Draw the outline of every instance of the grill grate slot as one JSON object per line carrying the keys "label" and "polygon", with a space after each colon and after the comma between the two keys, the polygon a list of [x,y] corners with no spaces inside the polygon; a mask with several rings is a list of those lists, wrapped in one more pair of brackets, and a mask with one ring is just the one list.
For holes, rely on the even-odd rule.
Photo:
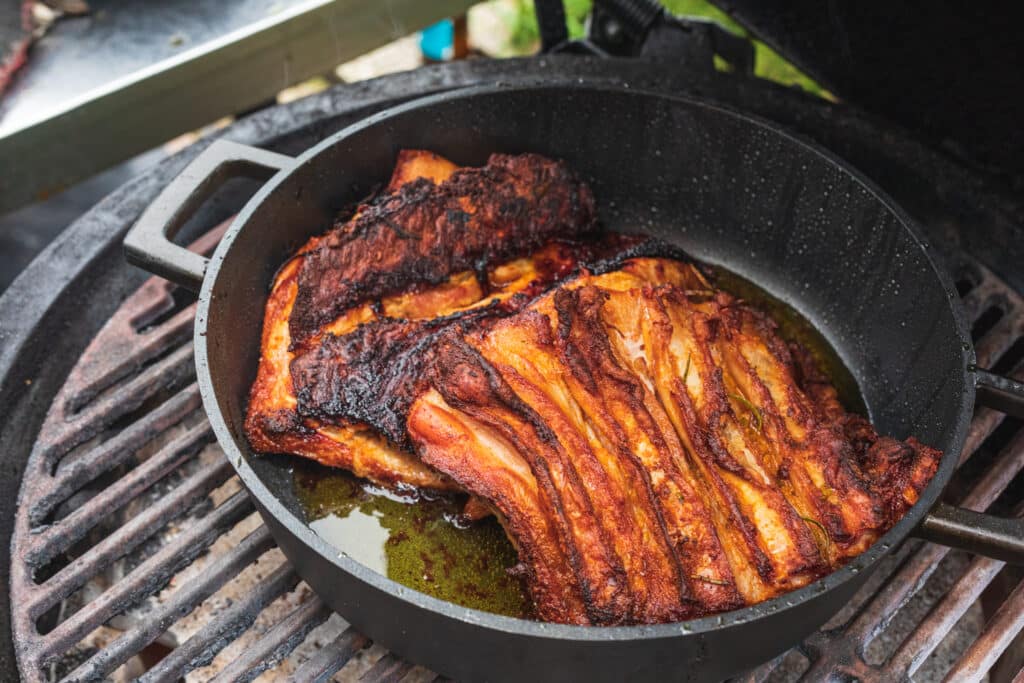
{"label": "grill grate slot", "polygon": [[117,357],[117,365],[107,373],[83,385],[70,398],[67,405],[68,413],[75,414],[82,412],[99,397],[108,396],[118,382],[158,363],[188,341],[191,335],[194,312],[194,307],[189,312],[183,312],[172,321],[173,325],[163,329],[157,334],[139,337],[142,343],[126,349],[112,349],[108,352],[123,351]]}
{"label": "grill grate slot", "polygon": [[160,610],[150,616],[148,622],[124,634],[108,647],[100,651],[70,674],[63,680],[69,683],[99,679],[111,672],[156,639],[174,622],[190,613],[197,605],[274,546],[267,528],[260,526],[194,581],[180,588]]}
{"label": "grill grate slot", "polygon": [[49,635],[48,657],[54,657],[71,648],[93,630],[130,606],[160,590],[178,570],[190,563],[243,518],[253,512],[252,503],[246,494],[239,491],[199,522],[148,559],[122,580],[104,592],[85,610],[80,610],[56,627]]}
{"label": "grill grate slot", "polygon": [[298,582],[298,578],[287,563],[283,563],[252,592],[210,621],[197,633],[162,660],[140,680],[148,683],[177,681],[189,669],[208,665],[225,646],[234,640],[254,622],[259,612],[274,600],[293,589]]}
{"label": "grill grate slot", "polygon": [[191,332],[195,311],[194,297],[186,290],[175,287],[170,290],[168,305],[162,310],[155,310],[149,315],[143,316],[132,320],[132,328],[138,335],[150,335],[156,344],[162,339],[183,334],[187,335]]}
{"label": "grill grate slot", "polygon": [[60,467],[46,490],[40,493],[30,513],[32,524],[37,525],[61,503],[86,484],[129,459],[156,434],[163,433],[200,407],[200,399],[197,385],[192,384],[146,415],[107,441]]}
{"label": "grill grate slot", "polygon": [[406,661],[398,658],[389,652],[382,657],[367,671],[360,677],[360,681],[364,681],[376,683],[396,683],[401,680],[413,669],[413,665]]}
{"label": "grill grate slot", "polygon": [[250,681],[264,671],[274,666],[297,646],[316,627],[328,619],[332,612],[315,596],[298,606],[226,667],[213,680],[217,683],[232,681]]}
{"label": "grill grate slot", "polygon": [[40,565],[50,561],[58,554],[67,550],[70,545],[81,538],[92,528],[131,501],[163,477],[186,463],[203,446],[214,438],[209,424],[205,421],[169,443],[151,457],[103,490],[85,504],[75,509],[57,523],[43,529],[38,535],[35,547],[26,560],[31,564]]}
{"label": "grill grate slot", "polygon": [[34,620],[59,601],[64,599],[116,559],[120,558],[151,536],[173,519],[180,516],[196,502],[206,497],[209,493],[227,480],[231,472],[230,465],[225,461],[217,461],[206,466],[192,475],[170,495],[161,498],[159,502],[133,518],[112,534],[64,567],[34,590],[28,612]]}
{"label": "grill grate slot", "polygon": [[945,681],[980,680],[1024,627],[1024,580],[1022,580],[987,624],[983,633],[947,674]]}
{"label": "grill grate slot", "polygon": [[1004,318],[1005,312],[1004,307],[999,303],[992,303],[974,320],[971,333],[973,339],[976,343],[983,339]]}
{"label": "grill grate slot", "polygon": [[73,415],[75,419],[65,424],[56,438],[48,443],[41,454],[41,458],[52,474],[70,449],[96,436],[119,419],[142,407],[145,402],[157,398],[161,392],[174,391],[194,376],[192,347],[190,343],[173,352],[115,391],[110,391]]}
{"label": "grill grate slot", "polygon": [[[993,366],[993,371],[1000,374],[1016,374],[1020,380],[1021,369],[1024,368],[1024,337],[1020,337],[1007,349]],[[1013,368],[1017,368],[1016,372]]]}
{"label": "grill grate slot", "polygon": [[[913,675],[924,661],[937,647],[1005,566],[1005,562],[977,556],[957,582],[941,601],[936,605],[920,624],[920,628],[904,641],[882,669],[882,676],[896,678],[902,674]],[[1017,516],[1024,512],[1023,506]]]}
{"label": "grill grate slot", "polygon": [[[123,671],[143,652],[160,651],[142,676],[148,681],[265,679],[326,681],[338,674],[346,680],[432,680],[434,675],[382,649],[334,616],[281,559],[266,528],[255,517],[252,503],[213,442],[194,380],[192,348],[185,338],[193,312],[168,284],[152,279],[121,307],[87,349],[52,408],[30,463],[17,524],[12,585],[20,662],[27,680],[43,681],[59,670],[67,681],[93,680]],[[1003,564],[910,539],[886,558],[845,609],[801,646],[741,677],[746,681],[855,677],[867,682],[899,679],[918,673],[999,574]],[[1021,298],[977,263],[961,263],[957,285],[977,334],[978,363],[1024,377],[1024,309]],[[998,499],[1024,467],[1024,428],[998,411],[977,407],[961,462],[979,453],[958,475],[963,505],[982,511]],[[949,676],[958,677],[986,671],[1023,626],[1024,590],[1018,585],[973,642],[959,650]],[[61,614],[49,633],[36,627],[43,614]],[[85,590],[97,576],[116,576],[103,590]],[[73,594],[85,596],[77,611],[65,607]],[[114,635],[107,643],[90,641],[100,629]],[[254,584],[231,592],[246,575]],[[93,495],[77,507],[70,500]]]}
{"label": "grill grate slot", "polygon": [[328,680],[336,673],[344,667],[356,652],[368,646],[370,641],[364,636],[351,628],[347,628],[332,641],[300,666],[292,675],[292,680],[296,683],[320,683]]}
{"label": "grill grate slot", "polygon": [[961,300],[967,319],[973,323],[977,321],[988,308],[1001,299],[1005,286],[999,281],[992,277],[984,277],[977,286],[969,291]]}

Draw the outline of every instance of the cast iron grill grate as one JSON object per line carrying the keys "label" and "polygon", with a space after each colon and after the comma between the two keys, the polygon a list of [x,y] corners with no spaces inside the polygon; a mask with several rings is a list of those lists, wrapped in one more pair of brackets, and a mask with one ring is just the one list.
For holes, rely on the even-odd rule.
{"label": "cast iron grill grate", "polygon": [[[13,543],[11,590],[15,643],[22,675],[29,681],[139,678],[146,681],[209,680],[433,680],[436,676],[373,645],[324,606],[285,562],[216,444],[202,410],[194,375],[191,334],[194,306],[168,283],[153,277],[123,304],[86,349],[52,405],[31,456],[21,490]],[[1009,648],[1024,627],[1024,582],[1000,562],[910,540],[883,563],[852,602],[823,629],[791,652],[745,675],[743,681],[854,678],[864,681],[896,680],[926,670],[955,679],[984,676],[1001,656],[1015,681],[1024,681],[1024,669]],[[994,506],[1021,515],[1024,427],[996,410],[977,408],[950,498],[977,511]],[[980,265],[963,255],[953,268],[969,319],[974,323],[979,365],[999,368],[1024,380],[1024,299]],[[976,615],[982,593],[996,605],[985,624]],[[201,252],[212,247],[222,232],[214,229],[194,246]],[[940,573],[945,581],[938,596],[932,583]]]}

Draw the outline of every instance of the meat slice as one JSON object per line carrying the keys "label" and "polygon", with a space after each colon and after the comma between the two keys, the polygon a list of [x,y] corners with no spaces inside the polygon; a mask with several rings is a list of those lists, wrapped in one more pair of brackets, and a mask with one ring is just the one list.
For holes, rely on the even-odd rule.
{"label": "meat slice", "polygon": [[443,174],[398,178],[399,186],[360,207],[356,215],[324,236],[306,256],[298,272],[298,289],[289,324],[293,345],[302,345],[318,334],[325,325],[356,304],[405,290],[414,285],[438,284],[459,271],[482,268],[505,259],[528,254],[553,238],[572,239],[594,232],[596,228],[594,202],[590,190],[561,163],[533,154],[509,155],[494,154],[483,167],[458,169],[442,180]]}
{"label": "meat slice", "polygon": [[[265,308],[259,365],[247,408],[245,431],[251,447],[258,452],[295,454],[315,460],[325,465],[347,469],[358,475],[388,486],[409,486],[439,490],[457,489],[449,479],[425,465],[412,454],[392,445],[376,431],[358,423],[328,424],[301,417],[296,410],[297,402],[290,374],[290,364],[294,357],[289,320],[297,294],[297,278],[306,256],[315,250],[323,237],[311,238],[278,272]],[[475,302],[480,296],[475,277],[458,275],[428,291],[402,293],[381,303],[382,308],[394,314],[422,317]],[[405,184],[421,180],[441,183],[458,168],[449,161],[430,152],[407,150],[400,153],[387,191],[396,191]],[[375,316],[372,305],[362,302],[338,315],[325,327],[339,331],[350,330]]]}
{"label": "meat slice", "polygon": [[[266,453],[289,453],[313,459],[325,465],[344,468],[378,483],[391,486],[405,485],[440,490],[457,489],[450,480],[424,464],[409,452],[396,448],[374,430],[358,424],[325,424],[299,416],[289,368],[293,355],[289,350],[288,314],[294,301],[299,260],[295,259],[284,267],[279,273],[266,307],[259,365],[248,403],[245,427],[248,440],[253,450]],[[346,324],[352,325],[373,314],[367,309],[358,309],[344,316]]]}
{"label": "meat slice", "polygon": [[303,256],[298,256],[280,270],[266,306],[260,362],[247,409],[246,431],[251,447],[260,452],[291,453],[308,457],[327,465],[345,468],[383,485],[401,484],[441,490],[453,488],[451,482],[426,466],[409,451],[404,429],[404,414],[427,377],[430,343],[448,327],[490,316],[507,315],[579,267],[577,259],[595,250],[553,242],[530,256],[494,266],[486,274],[486,291],[474,272],[459,273],[440,285],[385,298],[376,305],[367,303],[351,308],[323,328],[316,346],[295,350],[290,343],[288,316],[296,296],[296,278]]}
{"label": "meat slice", "polygon": [[[345,468],[381,484],[448,490],[456,488],[451,481],[422,463],[408,449],[403,416],[423,377],[418,351],[449,324],[511,313],[580,268],[584,262],[599,265],[639,244],[639,238],[613,236],[581,243],[552,240],[527,254],[506,260],[478,264],[481,270],[456,272],[437,284],[419,284],[378,299],[358,301],[319,326],[303,345],[295,344],[290,321],[299,292],[298,280],[305,263],[328,237],[314,237],[279,271],[266,305],[259,366],[247,409],[246,432],[254,451],[300,454],[326,465]],[[428,151],[402,150],[385,193],[395,194],[411,183],[432,184],[436,192],[458,169],[453,163]],[[368,209],[361,207],[353,221]]]}
{"label": "meat slice", "polygon": [[[580,277],[543,296],[521,312],[470,332],[449,332],[433,349],[431,386],[412,403],[407,420],[409,436],[423,460],[496,508],[518,550],[541,619],[586,624],[658,623],[703,615],[762,601],[806,584],[860,553],[903,515],[933,474],[941,454],[914,441],[903,444],[877,436],[864,420],[845,415],[814,369],[779,338],[770,318],[704,283],[699,272],[665,259],[636,259],[615,272]],[[582,610],[564,608],[576,595],[582,599]]]}

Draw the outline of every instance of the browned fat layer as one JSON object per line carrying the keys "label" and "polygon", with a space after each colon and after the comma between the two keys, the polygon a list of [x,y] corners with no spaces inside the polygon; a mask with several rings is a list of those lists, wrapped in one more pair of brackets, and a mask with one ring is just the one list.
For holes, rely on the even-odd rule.
{"label": "browned fat layer", "polygon": [[[597,276],[557,290],[487,330],[465,335],[464,348],[480,352],[472,373],[453,372],[445,351],[438,354],[434,385],[453,410],[502,435],[515,459],[527,463],[555,527],[568,569],[533,571],[530,563],[552,551],[509,525],[537,601],[559,601],[552,579],[571,582],[582,598],[588,623],[647,623],[694,616],[761,601],[802,585],[865,549],[896,517],[878,527],[878,509],[903,510],[914,501],[938,462],[938,453],[912,442],[897,450],[853,420],[831,421],[810,406],[796,381],[786,348],[761,337],[773,333],[721,295],[695,303],[673,287],[618,289],[629,282]],[[412,408],[413,439],[424,458],[474,493],[486,497],[509,472],[499,464],[465,473],[485,453],[463,441],[444,447],[424,424],[429,411],[419,399]],[[496,498],[503,515],[516,519],[516,506],[528,507],[514,487]],[[560,614],[556,604],[538,602],[540,615]],[[761,410],[756,428],[738,413]],[[611,591],[599,592],[601,576],[612,579]],[[578,624],[580,613],[556,618]],[[757,358],[758,369],[744,358],[749,351]],[[793,435],[785,429],[786,419],[795,419]],[[597,289],[597,282],[607,282],[612,289]]]}
{"label": "browned fat layer", "polygon": [[492,155],[485,167],[460,169],[438,186],[424,178],[403,185],[395,192],[383,195],[362,207],[355,219],[331,231],[306,257],[299,274],[297,298],[289,320],[293,346],[305,343],[324,325],[355,304],[402,290],[416,283],[437,283],[453,273],[514,255],[526,254],[552,237],[572,238],[591,232],[596,228],[594,202],[590,190],[562,164],[533,154],[514,155]]}
{"label": "browned fat layer", "polygon": [[[815,453],[814,447],[809,447],[807,442],[820,432],[817,419],[820,415],[808,401],[796,380],[785,388],[787,404],[785,408],[786,418],[806,430],[809,436],[797,440],[784,425],[783,411],[757,376],[751,371],[755,388],[764,388],[764,393],[758,392],[762,417],[762,430],[772,435],[771,444],[780,451],[775,455],[780,464],[776,471],[776,484],[783,489],[791,483],[790,498],[798,515],[815,519],[829,536],[829,543],[847,535],[841,517],[835,513],[835,506],[804,471],[810,458],[794,458],[794,453]],[[794,377],[792,360],[787,347],[774,337],[775,325],[756,312],[752,312],[744,306],[727,311],[727,317],[736,325],[742,316],[744,323],[751,323],[758,339],[762,340],[778,367]],[[734,349],[734,363],[749,368],[741,353]],[[810,373],[811,368],[803,368]],[[800,509],[795,506],[799,501]]]}
{"label": "browned fat layer", "polygon": [[[577,404],[586,414],[588,425],[600,440],[607,441],[610,454],[608,469],[617,470],[624,499],[620,502],[622,558],[633,568],[634,593],[641,604],[635,606],[634,621],[652,620],[663,621],[692,616],[695,610],[691,594],[650,478],[650,474],[634,451],[637,442],[628,437],[625,430],[640,431],[661,450],[664,446],[643,406],[643,389],[636,377],[618,364],[611,349],[608,333],[599,316],[607,296],[605,292],[589,286],[573,290],[561,290],[554,295],[554,305],[558,315],[558,335],[560,356],[569,370],[566,377],[578,393]],[[611,500],[611,493],[602,491],[601,495]]]}
{"label": "browned fat layer", "polygon": [[[609,548],[607,539],[594,522],[594,512],[576,474],[552,430],[508,383],[509,377],[490,364],[479,351],[463,341],[454,338],[442,346],[438,354],[438,389],[448,403],[498,432],[512,444],[529,465],[539,485],[546,507],[554,516],[562,545],[576,577],[561,577],[578,583],[590,623],[609,624],[620,622],[628,612],[629,598],[624,569]],[[472,489],[479,485],[474,482],[463,482]]]}
{"label": "browned fat layer", "polygon": [[[641,383],[644,407],[652,422],[649,427],[654,451],[648,454],[647,468],[664,474],[658,487],[659,497],[678,558],[691,592],[698,600],[697,613],[712,613],[742,606],[744,601],[738,591],[720,539],[715,531],[707,488],[690,465],[682,442],[655,389],[660,386],[659,372],[666,362],[671,327],[651,288],[645,288],[640,299],[644,303],[638,312],[631,306],[608,306],[602,313],[610,330],[620,342],[616,349],[624,367],[630,368]],[[642,343],[631,351],[622,346],[631,335]],[[683,391],[682,384],[677,376],[674,391]]]}
{"label": "browned fat layer", "polygon": [[[448,405],[436,391],[430,390],[410,417],[410,430],[418,435],[418,451],[426,462],[449,471],[454,479],[465,487],[477,490],[494,505],[521,558],[515,573],[525,580],[541,619],[589,625],[590,619],[572,562],[578,563],[578,556],[570,556],[575,548],[564,545],[560,513],[551,507],[550,476],[536,477],[511,444],[495,430]],[[455,455],[469,449],[479,454],[473,458],[463,458]],[[549,495],[542,495],[542,489],[549,490]]]}
{"label": "browned fat layer", "polygon": [[[794,546],[794,553],[774,555],[766,550],[766,556],[773,561],[772,574],[761,575],[767,583],[774,584],[790,575],[804,573],[815,575],[825,571],[827,558],[823,557],[808,525],[785,496],[776,477],[776,469],[771,466],[778,458],[768,459],[762,439],[766,419],[778,417],[778,411],[767,388],[756,374],[736,345],[745,333],[741,328],[749,313],[744,306],[723,309],[723,325],[716,340],[717,356],[722,359],[723,376],[731,383],[736,396],[745,396],[746,409],[757,413],[745,416],[742,431],[743,447],[749,449],[749,456],[755,460],[760,470],[758,477],[746,470],[744,478],[750,486],[757,488],[765,506],[773,511],[784,526],[786,540]],[[732,409],[732,419],[735,425],[737,417]],[[760,327],[760,332],[765,334],[765,327]]]}
{"label": "browned fat layer", "polygon": [[[811,495],[808,502],[829,537],[829,544],[844,547],[849,544],[857,544],[867,535],[872,535],[887,524],[877,508],[867,480],[856,470],[858,463],[856,452],[846,435],[842,423],[831,417],[837,409],[838,402],[833,393],[822,396],[827,401],[834,401],[836,405],[813,406],[808,400],[807,395],[794,384],[787,393],[790,409],[796,408],[794,415],[808,431],[805,439],[796,447],[805,449],[814,456],[803,460],[804,467],[816,467],[824,481],[824,490],[806,478],[804,490]],[[792,361],[787,348],[769,343],[765,345],[771,351],[774,361],[787,370],[792,369]],[[811,380],[816,375],[813,371],[806,367],[801,369]],[[749,323],[753,318],[748,314],[741,322]],[[842,500],[834,492],[842,492]]]}
{"label": "browned fat layer", "polygon": [[[565,360],[552,336],[551,324],[546,315],[535,313],[524,318],[522,324],[496,330],[484,347],[484,354],[493,363],[501,360],[501,371],[521,397],[555,434],[565,470],[581,483],[581,491],[586,497],[581,506],[592,510],[602,535],[600,539],[624,569],[629,588],[630,608],[618,618],[669,620],[682,613],[677,583],[672,582],[671,556],[667,549],[659,546],[655,529],[650,529],[651,537],[645,539],[644,531],[650,526],[643,517],[643,508],[630,498],[643,489],[643,484],[629,478],[629,473],[623,471],[614,452],[610,452],[600,439],[588,436],[591,430],[586,413],[594,404],[576,403],[566,382],[571,382],[571,376],[560,372]],[[589,549],[591,543],[584,540],[582,546]]]}
{"label": "browned fat layer", "polygon": [[[709,340],[720,336],[718,328],[712,333],[709,326],[696,324],[704,315],[690,310],[684,297],[676,297],[672,291],[660,290],[659,299],[654,302],[657,316],[663,316],[661,327],[671,331],[674,325],[685,325],[690,340],[688,370],[699,376],[706,403],[700,413],[693,403],[683,380],[669,369],[668,375],[659,377],[654,381],[672,388],[663,395],[677,416],[681,439],[689,443],[695,458],[695,470],[704,482],[701,489],[707,492],[712,505],[717,511],[715,531],[732,551],[732,564],[736,567],[753,566],[759,582],[770,584],[775,577],[771,559],[759,542],[757,530],[741,509],[734,492],[724,477],[726,472],[750,483],[747,474],[719,442],[716,432],[729,410],[721,380],[722,374],[712,357]],[[677,317],[674,324],[663,308],[669,303],[690,314]],[[744,593],[748,599],[760,593],[752,592],[751,576],[743,579]],[[762,490],[762,495],[773,493]],[[713,453],[713,445],[719,453]]]}
{"label": "browned fat layer", "polygon": [[[745,559],[736,560],[733,566],[734,572],[738,564],[752,565],[758,576],[767,582],[771,575],[771,562],[758,543],[756,530],[740,508],[732,491],[716,468],[716,464],[721,466],[723,459],[719,451],[717,458],[713,453],[712,444],[718,442],[706,423],[702,422],[689,397],[682,385],[677,385],[672,397],[681,407],[681,415],[698,463],[697,471],[703,476],[704,482],[712,494],[713,504],[722,516],[717,531],[720,536],[725,535],[724,544],[743,554]],[[729,467],[723,467],[726,471],[734,470],[737,465],[731,461]],[[736,545],[737,539],[742,541],[742,549]]]}
{"label": "browned fat layer", "polygon": [[[583,445],[575,441],[564,445],[556,438],[543,453],[543,462],[553,478],[560,482],[558,493],[566,515],[571,536],[570,542],[575,543],[574,555],[579,557],[578,573],[592,623],[604,625],[612,625],[626,622],[636,603],[624,562],[615,551],[613,533],[606,523],[608,510],[598,507],[603,501],[592,498],[590,486],[596,484],[595,469],[578,460],[588,460],[591,454],[578,450]],[[542,402],[535,388],[509,368],[500,367],[506,381],[514,383],[517,391],[524,392],[535,402]],[[533,411],[528,425],[537,425],[547,421]],[[519,447],[538,448],[527,441],[518,443]]]}

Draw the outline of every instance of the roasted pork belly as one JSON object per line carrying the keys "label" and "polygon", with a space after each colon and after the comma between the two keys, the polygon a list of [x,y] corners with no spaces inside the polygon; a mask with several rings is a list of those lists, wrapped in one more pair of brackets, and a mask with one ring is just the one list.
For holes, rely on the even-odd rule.
{"label": "roasted pork belly", "polygon": [[[863,551],[913,504],[938,465],[939,453],[912,440],[906,443],[878,437],[863,419],[845,414],[813,368],[798,361],[765,315],[726,294],[672,283],[653,285],[614,274],[581,277],[488,328],[449,336],[435,351],[432,387],[412,404],[407,427],[419,457],[495,507],[519,551],[540,619],[584,624],[656,623],[694,617],[762,601],[805,585]],[[627,263],[623,271],[676,267],[655,261]],[[797,377],[823,395],[812,401]]]}
{"label": "roasted pork belly", "polygon": [[403,172],[396,190],[383,193],[361,207],[355,216],[325,235],[307,254],[299,270],[297,296],[289,319],[293,344],[302,344],[317,335],[323,326],[354,305],[406,290],[412,286],[441,283],[456,272],[469,269],[480,271],[487,264],[530,253],[552,238],[573,239],[596,230],[594,201],[589,189],[562,164],[534,154],[495,155],[483,167],[454,169],[447,177],[425,177],[414,171],[410,177]]}
{"label": "roasted pork belly", "polygon": [[912,439],[902,442],[879,436],[865,418],[847,412],[807,349],[782,339],[774,322],[760,310],[716,288],[700,267],[645,238],[598,233],[590,191],[561,164],[533,155],[493,156],[483,168],[463,169],[429,152],[405,151],[384,191],[326,234],[310,240],[278,273],[266,307],[259,370],[249,401],[246,430],[255,451],[298,454],[384,484],[470,493],[472,516],[496,513],[520,555],[518,567],[541,620],[591,625],[675,622],[756,603],[808,584],[866,549],[913,505],[937,468],[940,454]]}
{"label": "roasted pork belly", "polygon": [[[266,305],[259,366],[247,409],[246,432],[254,451],[302,455],[326,465],[344,468],[381,484],[450,490],[453,482],[424,464],[408,450],[404,429],[404,412],[419,380],[417,350],[430,340],[422,339],[450,324],[510,313],[577,270],[585,260],[595,265],[638,244],[637,238],[611,236],[579,242],[549,240],[506,260],[497,257],[510,249],[498,246],[489,254],[478,255],[473,270],[454,270],[461,262],[449,262],[451,273],[439,283],[432,280],[446,269],[434,262],[427,277],[401,276],[405,288],[382,297],[361,299],[320,324],[301,344],[295,343],[292,320],[306,261],[331,246],[335,233],[352,231],[365,214],[378,216],[385,199],[359,207],[351,219],[336,226],[330,234],[312,238],[279,270]],[[381,197],[397,197],[413,183],[455,196],[476,197],[473,227],[524,234],[519,243],[531,245],[540,235],[571,221],[562,238],[592,230],[592,202],[586,189],[574,181],[560,165],[536,157],[492,159],[490,170],[457,181],[458,192],[445,185],[459,170],[453,163],[429,152],[410,150],[399,153],[398,163]],[[498,197],[482,198],[485,178],[495,183],[531,174],[535,181],[548,183],[548,190],[532,190],[520,183],[512,190],[533,198],[545,196],[557,219],[550,212],[524,210],[517,199],[504,209],[490,204]],[[377,249],[387,248],[373,239],[380,231],[363,229],[366,233],[362,245],[368,263]],[[498,223],[516,206],[522,221],[539,221],[521,228]],[[564,216],[563,198],[575,193],[579,209]],[[348,393],[340,393],[338,376],[347,380]],[[408,220],[420,220],[422,213],[401,213]],[[418,228],[410,224],[400,232],[414,234]],[[390,346],[378,347],[377,341],[390,342]],[[381,385],[390,376],[393,385]]]}

